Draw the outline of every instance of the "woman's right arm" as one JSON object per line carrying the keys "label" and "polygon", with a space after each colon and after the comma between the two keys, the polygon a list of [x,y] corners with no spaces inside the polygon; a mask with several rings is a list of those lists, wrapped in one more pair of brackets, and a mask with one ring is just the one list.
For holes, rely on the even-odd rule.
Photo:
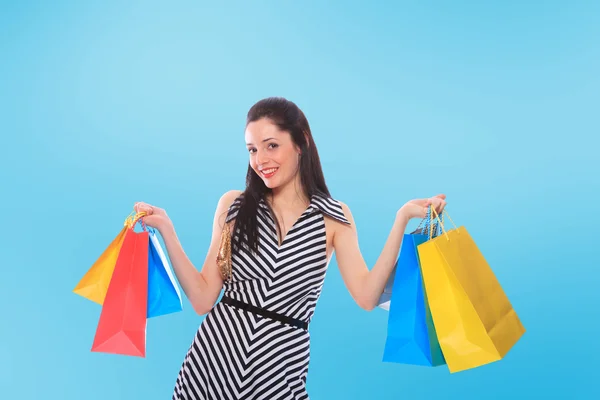
{"label": "woman's right arm", "polygon": [[165,244],[167,253],[176,276],[184,292],[196,313],[203,315],[209,312],[215,304],[222,289],[223,283],[216,261],[222,230],[228,209],[233,202],[242,192],[238,190],[233,190],[227,192],[220,198],[214,215],[210,245],[202,267],[199,272],[186,254],[177,235],[173,224],[162,210],[152,206],[139,206],[140,211],[145,211],[147,207],[152,207],[153,213],[143,218],[145,220],[162,215],[161,222],[157,221],[153,224],[147,222],[150,226],[154,225],[160,233]]}

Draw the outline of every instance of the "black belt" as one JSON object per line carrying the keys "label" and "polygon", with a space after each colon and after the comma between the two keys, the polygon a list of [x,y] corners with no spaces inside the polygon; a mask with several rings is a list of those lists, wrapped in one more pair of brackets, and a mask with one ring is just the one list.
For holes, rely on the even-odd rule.
{"label": "black belt", "polygon": [[306,330],[308,330],[308,323],[303,321],[280,314],[243,302],[232,298],[227,296],[222,296],[221,302],[225,303],[240,309],[275,320]]}

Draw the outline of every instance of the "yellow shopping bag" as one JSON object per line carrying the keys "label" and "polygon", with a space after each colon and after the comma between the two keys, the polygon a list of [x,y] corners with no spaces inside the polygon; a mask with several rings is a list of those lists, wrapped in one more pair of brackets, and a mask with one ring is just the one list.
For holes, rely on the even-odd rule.
{"label": "yellow shopping bag", "polygon": [[[128,228],[130,228],[135,220],[131,214],[126,219],[123,227],[117,236],[113,240],[79,282],[73,292],[83,297],[102,305],[104,301],[114,270],[119,253],[121,248]],[[135,216],[138,218],[143,214],[139,214]]]}
{"label": "yellow shopping bag", "polygon": [[417,246],[419,255],[423,279],[433,320],[440,345],[449,369],[451,373],[473,368],[502,359],[521,337],[525,330],[519,318],[490,267],[465,227],[460,227],[447,231],[436,213],[443,233]]}

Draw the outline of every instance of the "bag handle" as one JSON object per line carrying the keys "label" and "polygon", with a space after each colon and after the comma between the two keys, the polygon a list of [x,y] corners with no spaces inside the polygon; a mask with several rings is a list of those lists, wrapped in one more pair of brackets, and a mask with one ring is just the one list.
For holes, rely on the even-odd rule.
{"label": "bag handle", "polygon": [[[413,232],[414,233],[420,232],[422,234],[426,234],[426,232],[431,230],[433,231],[430,235],[429,239],[434,236],[437,236],[439,233],[439,225],[435,223],[436,222],[431,220],[431,210],[428,206],[428,209],[426,215],[420,222]],[[443,215],[442,220],[443,222]]]}
{"label": "bag handle", "polygon": [[123,225],[130,229],[134,227],[138,221],[141,225],[144,231],[148,230],[147,229],[142,217],[146,216],[148,214],[145,212],[137,212],[139,213],[131,212],[126,218]]}
{"label": "bag handle", "polygon": [[[449,238],[447,234],[447,230],[445,229],[443,221],[443,216],[441,219],[440,217],[436,210],[431,206],[429,206],[429,210],[428,213],[431,212],[434,214],[434,220],[438,220],[443,233],[446,237],[447,241]],[[446,215],[454,227],[454,229],[458,229],[457,228],[453,221],[445,209],[444,210],[442,214],[442,215]],[[429,239],[433,238],[432,237],[432,226],[433,224],[430,225],[430,230]]]}
{"label": "bag handle", "polygon": [[222,230],[220,242],[217,256],[216,260],[222,279],[226,281],[232,278],[232,265],[231,242],[231,230],[228,222],[225,222]]}

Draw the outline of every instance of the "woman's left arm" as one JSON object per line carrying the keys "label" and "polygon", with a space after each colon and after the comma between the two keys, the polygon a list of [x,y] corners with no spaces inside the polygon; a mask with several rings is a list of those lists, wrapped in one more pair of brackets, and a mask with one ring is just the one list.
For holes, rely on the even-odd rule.
{"label": "woman's left arm", "polygon": [[403,238],[408,222],[413,218],[424,218],[430,203],[441,212],[445,205],[445,196],[441,195],[430,199],[414,200],[408,203],[398,211],[389,235],[381,253],[372,269],[369,269],[360,251],[356,226],[351,212],[347,205],[341,203],[343,211],[350,224],[349,226],[339,224],[334,234],[333,243],[336,259],[342,278],[352,297],[361,308],[369,311],[375,308],[397,260]]}

